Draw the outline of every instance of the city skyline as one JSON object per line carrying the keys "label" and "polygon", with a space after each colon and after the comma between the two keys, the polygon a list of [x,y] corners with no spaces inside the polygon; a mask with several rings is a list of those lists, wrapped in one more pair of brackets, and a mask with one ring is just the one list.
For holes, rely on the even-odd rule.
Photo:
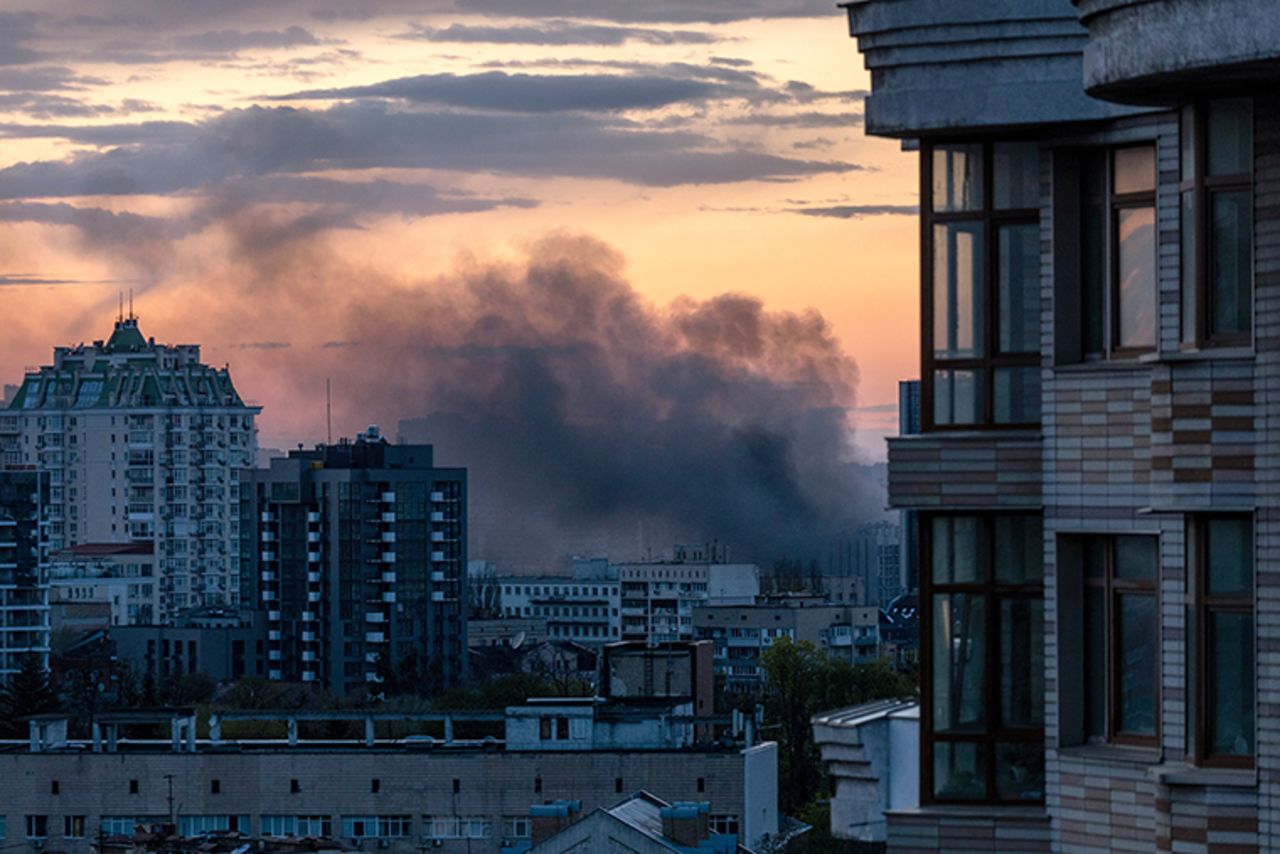
{"label": "city skyline", "polygon": [[[23,366],[42,363],[49,346],[102,338],[121,291],[131,289],[148,333],[163,341],[201,343],[212,364],[229,363],[247,398],[262,404],[263,445],[284,447],[325,438],[324,379],[333,377],[335,434],[355,433],[374,417],[386,428],[458,402],[430,381],[366,391],[360,366],[419,359],[437,374],[442,361],[481,362],[486,348],[547,347],[572,338],[574,298],[530,287],[547,268],[569,273],[593,291],[600,279],[673,349],[706,344],[689,331],[694,320],[718,324],[713,341],[731,350],[744,327],[772,350],[732,362],[738,375],[788,385],[815,379],[801,363],[814,358],[837,364],[815,375],[830,390],[820,403],[854,410],[860,459],[881,459],[897,380],[915,375],[914,156],[861,134],[861,100],[870,78],[852,63],[837,12],[815,2],[724,8],[714,3],[649,6],[639,14],[624,5],[549,3],[513,14],[497,4],[365,4],[356,16],[313,3],[186,5],[180,10],[137,0],[96,16],[68,0],[5,11],[0,80],[0,242],[6,250],[0,297],[13,320],[0,354],[4,383],[19,383]],[[424,311],[490,334],[472,350],[412,310]],[[494,293],[517,307],[483,328]],[[423,355],[420,337],[441,338]]]}

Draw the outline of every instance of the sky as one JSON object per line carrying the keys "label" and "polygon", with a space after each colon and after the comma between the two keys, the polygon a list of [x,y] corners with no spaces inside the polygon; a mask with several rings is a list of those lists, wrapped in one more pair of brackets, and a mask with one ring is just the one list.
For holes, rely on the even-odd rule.
{"label": "sky", "polygon": [[[167,343],[200,343],[207,362],[229,365],[242,396],[262,406],[260,444],[279,447],[325,439],[324,383],[333,383],[333,433],[346,436],[375,421],[391,434],[407,419],[430,431],[449,417],[507,419],[529,417],[530,358],[548,377],[556,424],[640,441],[681,424],[680,413],[740,436],[774,417],[836,416],[847,432],[838,436],[786,426],[783,456],[816,468],[884,459],[883,436],[896,428],[896,382],[917,374],[916,156],[863,134],[860,116],[869,79],[839,9],[825,0],[271,0],[39,0],[0,0],[0,317],[0,382],[17,383],[24,367],[48,363],[52,346],[107,337],[121,291],[132,291],[143,332]],[[714,382],[682,382],[694,357]]]}

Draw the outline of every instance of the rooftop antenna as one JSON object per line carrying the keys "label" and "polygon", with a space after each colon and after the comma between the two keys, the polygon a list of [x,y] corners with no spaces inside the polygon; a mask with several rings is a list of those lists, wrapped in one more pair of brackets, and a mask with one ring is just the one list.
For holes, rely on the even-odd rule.
{"label": "rooftop antenna", "polygon": [[129,290],[129,320],[136,320],[136,316],[133,309],[133,290],[131,287]]}
{"label": "rooftop antenna", "polygon": [[331,409],[331,382],[330,378],[326,378],[326,413],[327,435],[327,444],[332,445],[332,432]]}
{"label": "rooftop antenna", "polygon": [[117,319],[117,323],[123,322],[124,316],[124,293],[122,291],[118,293],[119,305]]}

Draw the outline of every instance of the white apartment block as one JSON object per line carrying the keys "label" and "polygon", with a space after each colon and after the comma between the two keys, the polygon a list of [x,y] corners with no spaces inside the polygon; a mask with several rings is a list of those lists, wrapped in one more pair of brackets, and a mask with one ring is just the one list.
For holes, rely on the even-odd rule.
{"label": "white apartment block", "polygon": [[48,575],[51,628],[55,633],[61,628],[83,628],[109,626],[154,625],[160,610],[160,588],[152,542],[120,544],[88,544],[70,547],[50,557]]}
{"label": "white apartment block", "polygon": [[570,640],[590,644],[612,643],[621,639],[621,607],[620,584],[616,580],[569,577],[509,577],[495,579],[499,590],[500,611],[504,617],[515,618],[541,617],[546,619],[548,637],[553,640]]}
{"label": "white apartment block", "polygon": [[659,562],[655,563],[624,563],[617,566],[621,589],[622,639],[627,640],[645,640],[652,643],[694,639],[694,609],[699,606],[752,605],[760,591],[758,566],[752,564]]}
{"label": "white apartment block", "polygon": [[53,363],[29,372],[0,415],[0,459],[4,464],[35,467],[50,474],[49,547],[55,551],[80,544],[154,541],[160,588],[156,621],[166,622],[185,609],[209,605],[239,605],[238,471],[252,465],[256,450],[255,418],[261,408],[245,404],[234,388],[228,370],[201,364],[199,345],[162,346],[141,335],[135,316],[119,319],[109,340],[55,349]]}

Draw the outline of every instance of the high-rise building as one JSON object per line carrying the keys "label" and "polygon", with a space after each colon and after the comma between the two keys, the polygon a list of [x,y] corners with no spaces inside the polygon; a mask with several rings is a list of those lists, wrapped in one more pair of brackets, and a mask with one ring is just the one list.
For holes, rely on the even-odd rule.
{"label": "high-rise building", "polygon": [[291,452],[287,458],[272,459],[270,469],[244,471],[240,495],[242,587],[249,601],[266,614],[268,678],[316,683],[341,693],[378,685],[411,657],[440,688],[455,684],[465,674],[467,601],[466,469],[435,467],[431,445],[389,445],[373,427],[354,441]]}
{"label": "high-rise building", "polygon": [[7,470],[0,467],[0,682],[19,670],[24,656],[35,653],[47,665],[50,641],[47,566],[48,496],[48,475],[34,470]]}
{"label": "high-rise building", "polygon": [[864,525],[851,534],[837,538],[830,543],[827,570],[828,575],[840,577],[854,577],[862,579],[862,588],[865,599],[862,604],[885,605],[902,592],[901,528],[894,523],[883,521]]}
{"label": "high-rise building", "polygon": [[[921,165],[922,432],[889,440],[889,504],[920,512],[919,807],[886,813],[888,851],[972,848],[1042,851],[1272,851],[1280,849],[1280,739],[1273,689],[1280,677],[1280,170],[1280,21],[1274,0],[1019,0],[1013,3],[866,0],[845,4],[873,83],[864,114],[868,132],[907,141]],[[894,763],[892,785],[900,791],[908,761]],[[832,828],[843,835],[868,826],[843,823]]]}
{"label": "high-rise building", "polygon": [[0,416],[0,462],[35,467],[48,473],[50,497],[49,544],[54,551],[75,545],[153,541],[160,570],[159,620],[165,622],[188,607],[239,604],[237,544],[238,470],[251,466],[257,445],[254,420],[261,408],[246,405],[234,388],[228,369],[202,364],[199,345],[165,346],[143,336],[133,315],[119,319],[109,340],[54,349],[53,363],[28,373]]}
{"label": "high-rise building", "polygon": [[[904,592],[917,591],[919,582],[918,563],[919,533],[919,521],[917,510],[900,510],[901,538],[901,576]],[[921,427],[920,394],[920,380],[915,380],[899,381],[899,437],[919,434]]]}

